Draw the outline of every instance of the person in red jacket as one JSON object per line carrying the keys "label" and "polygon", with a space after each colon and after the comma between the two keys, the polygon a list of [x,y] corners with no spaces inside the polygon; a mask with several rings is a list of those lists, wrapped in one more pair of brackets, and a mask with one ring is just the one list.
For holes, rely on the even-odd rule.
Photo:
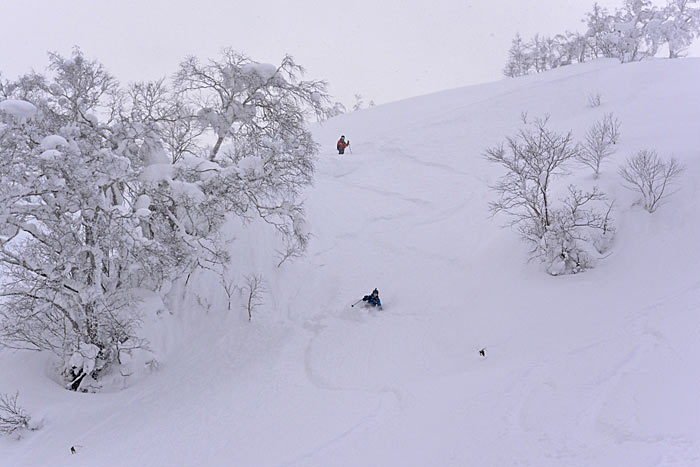
{"label": "person in red jacket", "polygon": [[337,144],[337,149],[340,155],[344,154],[344,149],[350,145],[349,139],[347,142],[344,135],[343,134],[338,141]]}

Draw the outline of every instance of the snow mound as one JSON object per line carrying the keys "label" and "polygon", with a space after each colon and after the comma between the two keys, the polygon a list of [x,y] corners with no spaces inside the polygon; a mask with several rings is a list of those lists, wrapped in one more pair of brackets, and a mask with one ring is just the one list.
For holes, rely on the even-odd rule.
{"label": "snow mound", "polygon": [[150,207],[152,200],[150,196],[143,194],[145,195],[140,195],[135,204],[134,203],[134,208],[138,210],[139,209],[147,209]]}
{"label": "snow mound", "polygon": [[55,149],[59,147],[68,147],[68,143],[66,139],[59,135],[51,135],[42,139],[40,143],[40,147],[44,150],[48,150]]}
{"label": "snow mound", "polygon": [[206,197],[202,191],[200,187],[193,183],[189,182],[185,182],[177,180],[171,180],[169,183],[172,190],[174,194],[180,197],[188,198],[197,203],[205,201]]}
{"label": "snow mound", "polygon": [[171,180],[174,174],[175,167],[171,164],[167,163],[155,163],[145,167],[140,175],[140,179],[145,182],[157,183],[158,182]]}
{"label": "snow mound", "polygon": [[259,76],[265,80],[269,80],[277,75],[277,68],[275,65],[267,63],[252,63],[244,65],[242,68],[241,66],[241,71],[246,74],[255,74]]}
{"label": "snow mound", "polygon": [[44,151],[38,156],[40,159],[49,160],[53,160],[61,157],[62,155],[63,154],[59,151],[55,149],[49,149]]}
{"label": "snow mound", "polygon": [[37,108],[32,103],[22,100],[7,99],[7,100],[0,101],[0,111],[8,114],[20,121],[26,121],[26,120],[34,117],[37,113]]}

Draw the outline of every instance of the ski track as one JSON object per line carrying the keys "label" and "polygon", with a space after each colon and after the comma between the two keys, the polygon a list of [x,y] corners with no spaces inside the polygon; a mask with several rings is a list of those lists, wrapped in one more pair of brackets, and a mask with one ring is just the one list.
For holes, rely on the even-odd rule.
{"label": "ski track", "polygon": [[473,175],[446,164],[430,161],[430,156],[425,154],[422,155],[423,159],[417,156],[411,155],[407,153],[400,147],[400,143],[398,142],[393,145],[386,145],[380,147],[384,154],[393,157],[410,161],[414,166],[432,169],[438,169],[450,175],[468,176],[472,177]]}
{"label": "ski track", "polygon": [[[632,327],[626,327],[610,333],[608,337],[568,351],[560,357],[546,360],[520,373],[505,393],[505,400],[520,401],[505,408],[502,426],[509,427],[501,436],[530,439],[533,445],[542,445],[539,452],[547,452],[549,446],[558,446],[556,455],[551,458],[552,465],[598,465],[605,456],[608,442],[619,445],[636,444],[641,446],[658,445],[657,450],[667,454],[654,465],[664,465],[672,459],[700,458],[700,451],[697,440],[681,436],[640,434],[633,429],[609,420],[607,407],[616,403],[618,397],[614,393],[621,385],[621,380],[642,366],[662,349],[672,353],[676,352],[661,332],[649,329],[648,321],[652,313],[661,307],[669,309],[668,302],[679,298],[690,292],[697,292],[697,287],[692,286],[662,298],[636,318]],[[599,357],[601,348],[619,348],[619,342],[626,342],[629,350],[621,355],[610,355],[610,361],[602,362],[602,367],[593,378],[589,375],[577,385],[578,393],[569,396],[570,404],[580,405],[567,418],[571,422],[566,432],[553,434],[540,428],[541,424],[535,421],[543,408],[531,403],[539,400],[560,401],[562,396],[558,389],[557,379],[573,362],[588,357]],[[596,432],[609,441],[599,445],[574,440],[590,438]],[[543,398],[543,393],[550,396]]]}
{"label": "ski track", "polygon": [[[306,322],[303,327],[311,334],[307,341],[304,352],[304,368],[307,379],[316,388],[324,391],[369,394],[378,397],[377,405],[368,413],[358,419],[355,423],[345,430],[333,435],[325,441],[291,460],[281,463],[285,466],[305,465],[313,460],[313,458],[368,426],[379,424],[385,419],[400,412],[403,406],[403,398],[399,390],[395,388],[389,388],[373,389],[360,387],[356,388],[334,383],[330,380],[321,376],[322,371],[315,370],[313,354],[317,340],[330,325],[325,323],[330,319],[326,316],[319,315]],[[370,367],[378,331],[374,328],[369,349],[364,351],[364,374],[369,375]],[[342,317],[331,321],[335,323],[341,323]],[[366,321],[346,321],[345,322],[357,323]],[[387,397],[390,397],[391,401],[387,403]],[[367,378],[357,378],[361,380]]]}

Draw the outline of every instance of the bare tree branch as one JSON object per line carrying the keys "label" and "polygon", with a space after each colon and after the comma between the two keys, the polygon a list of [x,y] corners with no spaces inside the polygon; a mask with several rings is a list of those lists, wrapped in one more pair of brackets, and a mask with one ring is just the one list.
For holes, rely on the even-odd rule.
{"label": "bare tree branch", "polygon": [[633,157],[627,160],[627,164],[618,171],[625,181],[628,189],[638,191],[642,196],[643,207],[652,214],[673,193],[667,190],[677,182],[684,170],[683,166],[674,159],[663,161],[654,150],[642,150]]}

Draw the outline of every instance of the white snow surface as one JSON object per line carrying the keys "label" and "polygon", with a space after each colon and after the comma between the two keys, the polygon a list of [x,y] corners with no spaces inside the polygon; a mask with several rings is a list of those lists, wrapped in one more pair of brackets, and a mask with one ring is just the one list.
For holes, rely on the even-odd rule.
{"label": "white snow surface", "polygon": [[38,155],[39,158],[47,160],[51,160],[56,159],[62,157],[62,155],[61,151],[54,149],[49,149],[42,152],[42,153]]}
{"label": "white snow surface", "polygon": [[263,160],[259,157],[252,156],[243,158],[237,162],[237,166],[241,175],[246,176],[250,178],[254,178],[261,177],[264,173],[264,169]]}
{"label": "white snow surface", "polygon": [[[698,140],[700,59],[648,61],[622,65],[607,60],[571,66],[543,74],[443,92],[340,116],[313,129],[322,147],[314,186],[305,193],[308,220],[314,234],[306,256],[278,267],[266,248],[272,237],[256,225],[235,234],[234,263],[241,273],[262,272],[268,285],[264,304],[249,323],[246,312],[236,307],[228,311],[217,281],[191,283],[192,290],[209,309],[146,299],[145,331],[155,353],[140,373],[124,378],[122,391],[87,394],[70,393],[53,380],[49,355],[0,351],[0,392],[20,393],[19,402],[42,427],[18,439],[0,438],[1,466],[515,466],[700,466],[700,333],[697,320],[700,307],[700,145]],[[488,188],[503,172],[482,158],[483,150],[517,132],[523,110],[532,118],[550,113],[552,128],[571,131],[582,140],[588,127],[611,111],[622,121],[621,141],[596,183],[616,201],[617,237],[610,256],[589,272],[552,278],[536,262],[527,263],[527,248],[501,218],[489,217],[488,204],[496,195]],[[643,147],[680,159],[686,168],[679,191],[652,216],[635,204],[636,194],[623,188],[616,167]],[[383,312],[350,305],[376,287],[380,290]],[[353,140],[353,154],[338,155],[333,146],[341,133]],[[585,168],[572,167],[571,180],[584,187],[595,182]],[[603,105],[590,109],[587,96],[600,92]]]}
{"label": "white snow surface", "polygon": [[142,181],[156,183],[162,181],[168,181],[172,179],[173,174],[175,167],[170,163],[153,163],[145,167],[140,177]]}
{"label": "white snow surface", "polygon": [[66,139],[59,135],[49,135],[42,139],[40,145],[41,149],[46,150],[53,150],[59,147],[68,147],[68,143]]}
{"label": "white snow surface", "polygon": [[0,111],[8,114],[21,121],[31,118],[36,114],[37,108],[31,103],[23,100],[8,99],[0,101]]}
{"label": "white snow surface", "polygon": [[242,66],[242,72],[245,73],[251,74],[255,73],[265,80],[269,80],[277,74],[277,68],[275,65],[267,63],[250,63]]}
{"label": "white snow surface", "polygon": [[151,205],[152,201],[151,197],[147,195],[143,194],[145,195],[140,195],[134,205],[134,209],[138,210],[139,209],[147,209]]}

